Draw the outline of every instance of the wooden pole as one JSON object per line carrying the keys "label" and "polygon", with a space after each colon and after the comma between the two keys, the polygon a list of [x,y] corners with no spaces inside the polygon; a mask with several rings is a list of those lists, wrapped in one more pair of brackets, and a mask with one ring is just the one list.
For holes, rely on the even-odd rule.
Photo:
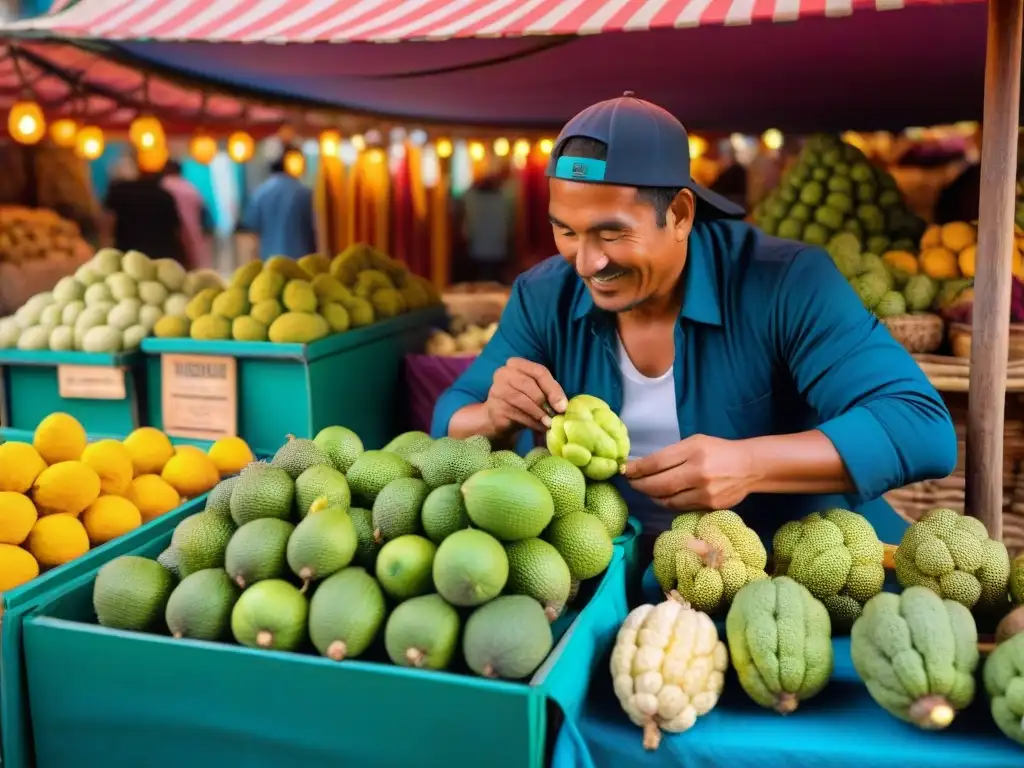
{"label": "wooden pole", "polygon": [[985,524],[992,538],[1002,540],[1003,476],[1003,438],[1011,289],[1011,258],[1014,247],[1014,217],[1021,74],[1022,0],[988,0],[988,32],[984,108],[978,255],[974,291],[976,311],[973,318],[970,383],[967,426],[967,510]]}

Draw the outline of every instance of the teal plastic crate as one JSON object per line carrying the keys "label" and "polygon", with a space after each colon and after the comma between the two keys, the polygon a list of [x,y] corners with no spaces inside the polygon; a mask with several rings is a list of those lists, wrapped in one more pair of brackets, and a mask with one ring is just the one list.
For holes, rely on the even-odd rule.
{"label": "teal plastic crate", "polygon": [[432,328],[445,322],[445,308],[435,307],[414,312],[305,345],[262,342],[217,342],[186,339],[144,339],[142,347],[147,356],[148,424],[163,429],[161,355],[168,354],[223,356],[236,358],[237,394],[237,432],[256,453],[272,455],[289,434],[299,437],[312,437],[325,426],[344,425],[360,435],[366,448],[380,448],[402,430],[404,413],[396,404],[407,401],[402,390],[402,365],[405,354],[422,349]]}
{"label": "teal plastic crate", "polygon": [[[0,594],[0,712],[0,741],[3,768],[25,768],[33,764],[28,707],[25,698],[25,679],[22,658],[22,628],[25,615],[40,605],[47,605],[52,595],[62,592],[70,584],[92,575],[104,564],[114,558],[133,551],[156,537],[166,539],[180,520],[202,509],[207,498],[203,495],[119,538],[91,550],[83,556],[69,563],[49,570],[27,584]],[[69,658],[66,663],[75,663]]]}
{"label": "teal plastic crate", "polygon": [[[386,768],[486,765],[490,768],[541,768],[547,761],[560,720],[579,718],[590,681],[627,612],[624,549],[617,545],[607,572],[581,593],[582,607],[554,624],[557,646],[529,683],[499,682],[446,672],[427,672],[360,660],[337,663],[314,655],[260,651],[231,645],[111,630],[96,626],[90,599],[95,573],[84,575],[36,605],[24,623],[24,650],[37,768],[139,768],[217,767],[276,768],[280,766]],[[170,530],[136,549],[137,555],[156,556],[169,541]]]}
{"label": "teal plastic crate", "polygon": [[[145,359],[141,352],[118,354],[98,354],[78,352],[27,351],[6,349],[0,351],[0,425],[4,430],[31,433],[44,418],[54,412],[65,412],[75,417],[88,433],[99,436],[124,436],[141,425],[146,403],[142,402],[146,389],[143,379],[145,372]],[[102,369],[121,368],[124,372],[125,397],[121,399],[93,399],[65,398],[60,395],[58,372],[59,366],[87,366]]]}

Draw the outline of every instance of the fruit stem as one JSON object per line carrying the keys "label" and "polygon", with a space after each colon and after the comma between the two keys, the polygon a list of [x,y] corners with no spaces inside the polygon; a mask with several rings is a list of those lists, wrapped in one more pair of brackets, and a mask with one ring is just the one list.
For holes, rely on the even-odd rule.
{"label": "fruit stem", "polygon": [[720,565],[721,555],[720,550],[703,540],[690,536],[684,545],[693,552],[702,558],[707,566],[712,568],[716,568]]}
{"label": "fruit stem", "polygon": [[177,631],[172,633],[172,637],[176,639],[180,639],[184,636],[183,635],[180,631]]}
{"label": "fruit stem", "polygon": [[666,599],[673,600],[681,604],[683,608],[689,608],[690,606],[689,602],[684,598],[682,596],[677,590],[674,589],[669,592],[665,593]]}
{"label": "fruit stem", "polygon": [[335,661],[341,661],[345,658],[347,651],[347,646],[342,640],[335,640],[328,647],[325,655]]}
{"label": "fruit stem", "polygon": [[927,695],[916,700],[911,706],[908,713],[915,724],[924,729],[935,730],[947,727],[954,720],[955,712],[945,697],[937,695]]}
{"label": "fruit stem", "polygon": [[376,528],[373,533],[374,542],[379,545],[384,543],[383,537],[380,529]]}
{"label": "fruit stem", "polygon": [[792,693],[786,692],[779,695],[774,709],[781,714],[786,715],[795,711],[798,706],[798,699],[796,695]]}
{"label": "fruit stem", "polygon": [[406,658],[412,666],[418,668],[422,666],[425,656],[425,654],[420,650],[416,648],[408,648],[405,654]]}
{"label": "fruit stem", "polygon": [[657,724],[653,719],[649,719],[644,725],[643,734],[643,746],[645,750],[652,751],[657,749],[660,744],[661,738],[661,731]]}
{"label": "fruit stem", "polygon": [[245,580],[242,575],[237,575],[234,580],[239,587],[244,590],[246,586]]}
{"label": "fruit stem", "polygon": [[551,605],[547,605],[544,610],[549,622],[554,622],[559,616],[560,612],[555,606]]}
{"label": "fruit stem", "polygon": [[488,664],[484,666],[482,672],[482,676],[488,678],[492,679],[496,679],[498,675],[495,669],[492,665]]}
{"label": "fruit stem", "polygon": [[287,434],[285,439],[289,442],[294,441],[297,437],[293,434]]}
{"label": "fruit stem", "polygon": [[[300,594],[305,594],[310,584],[310,579],[303,576],[303,583],[299,590]],[[304,573],[307,569],[303,569]],[[299,575],[302,577],[302,574]]]}
{"label": "fruit stem", "polygon": [[273,642],[273,636],[271,632],[267,630],[262,630],[257,633],[256,639],[257,645],[263,648],[269,648]]}
{"label": "fruit stem", "polygon": [[313,501],[308,510],[307,514],[311,514],[322,511],[328,507],[330,503],[328,497],[319,497]]}

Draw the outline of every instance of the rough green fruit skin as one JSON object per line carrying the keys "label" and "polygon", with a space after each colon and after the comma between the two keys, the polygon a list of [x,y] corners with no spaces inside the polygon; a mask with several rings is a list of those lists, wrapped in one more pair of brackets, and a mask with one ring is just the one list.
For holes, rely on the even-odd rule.
{"label": "rough green fruit skin", "polygon": [[627,525],[629,512],[627,504],[615,486],[607,482],[591,483],[586,489],[585,500],[585,511],[602,521],[613,540],[623,534]]}
{"label": "rough green fruit skin", "polygon": [[726,617],[726,634],[730,657],[742,687],[756,704],[785,713],[795,708],[798,703],[819,693],[828,682],[833,666],[830,619],[827,610],[804,586],[785,576],[751,582],[738,591]]}
{"label": "rough green fruit skin", "polygon": [[223,567],[226,547],[235,530],[232,520],[213,513],[202,512],[181,521],[175,529],[172,538],[172,545],[179,554],[178,568],[180,576],[184,578],[197,571],[209,568]]}
{"label": "rough green fruit skin", "polygon": [[473,474],[489,467],[489,442],[486,449],[480,442],[473,439],[459,440],[447,437],[443,437],[434,441],[422,451],[411,456],[409,460],[431,489],[453,483],[463,483]]}
{"label": "rough green fruit skin", "polygon": [[523,470],[527,469],[526,464],[522,457],[510,450],[501,450],[495,452],[490,455],[489,462],[491,468],[506,467],[518,468]]}
{"label": "rough green fruit skin", "polygon": [[233,490],[238,481],[238,476],[233,476],[220,481],[208,494],[204,510],[230,519],[230,499]]}
{"label": "rough green fruit skin", "polygon": [[224,569],[231,579],[240,587],[245,588],[258,581],[283,577],[287,572],[286,550],[289,538],[296,527],[291,523],[277,518],[258,518],[238,528],[229,541],[225,552]]}
{"label": "rough green fruit skin", "polygon": [[291,516],[294,498],[294,483],[291,477],[282,469],[263,462],[255,462],[244,468],[231,494],[230,505],[231,516],[236,525],[240,526],[255,519],[266,517],[285,519]]}
{"label": "rough green fruit skin", "polygon": [[1019,605],[1024,605],[1024,553],[1016,557],[1011,564],[1011,574],[1009,586],[1010,594],[1012,601]]}
{"label": "rough green fruit skin", "polygon": [[376,561],[381,545],[375,540],[372,519],[372,511],[357,507],[351,507],[349,511],[358,539],[358,544],[353,563],[367,569],[372,572],[375,567]]}
{"label": "rough green fruit skin", "polygon": [[180,556],[176,549],[172,546],[168,546],[157,558],[157,562],[173,574],[176,578],[180,578],[179,562]]}
{"label": "rough green fruit skin", "polygon": [[279,448],[271,461],[271,465],[284,469],[293,480],[297,478],[310,467],[318,465],[332,466],[329,457],[311,440],[289,436],[287,442]]}
{"label": "rough green fruit skin", "polygon": [[364,451],[363,443],[357,434],[351,430],[340,426],[329,426],[319,431],[312,441],[329,457],[332,467],[343,473],[347,473],[354,462]]}
{"label": "rough green fruit skin", "polygon": [[1024,745],[1024,632],[1013,636],[996,647],[986,660],[983,671],[984,685],[989,698],[992,716],[997,725],[1006,736],[1019,744]]}
{"label": "rough green fruit skin", "polygon": [[395,665],[433,670],[442,670],[448,668],[457,647],[460,624],[458,612],[437,594],[428,594],[407,600],[396,607],[389,618],[385,628],[385,646],[387,654]]}
{"label": "rough green fruit skin", "polygon": [[942,728],[949,723],[928,720],[929,701],[950,706],[956,711],[964,709],[972,702],[975,692],[975,673],[979,660],[977,628],[969,610],[959,603],[943,599],[926,587],[912,585],[901,594],[883,592],[870,599],[854,624],[851,634],[851,655],[856,671],[877,703],[895,717],[927,729]]}
{"label": "rough green fruit skin", "polygon": [[859,514],[841,509],[832,509],[819,513],[812,513],[801,520],[785,523],[772,538],[776,575],[787,575],[807,587],[812,594],[824,603],[832,618],[833,629],[847,632],[861,612],[863,604],[881,591],[884,582],[883,547],[870,523]]}
{"label": "rough green fruit skin", "polygon": [[365,507],[371,508],[381,490],[395,479],[413,477],[416,472],[411,464],[397,455],[378,450],[370,450],[362,453],[353,463],[346,475],[355,503]]}
{"label": "rough green fruit skin", "polygon": [[928,587],[944,598],[955,600],[970,609],[987,609],[999,606],[1005,602],[1009,584],[1010,570],[1009,556],[1004,544],[990,539],[984,525],[977,519],[962,515],[953,510],[938,508],[928,512],[906,530],[895,554],[895,569],[900,585],[905,588],[916,585]]}
{"label": "rough green fruit skin", "polygon": [[308,516],[297,525],[288,541],[286,555],[289,566],[294,574],[306,582],[322,579],[349,565],[354,557],[358,544],[358,539],[354,525],[346,508],[334,507],[320,511]]}
{"label": "rough green fruit skin", "polygon": [[509,565],[508,558],[500,542],[488,533],[474,529],[466,529],[452,534],[443,541],[438,548],[433,563],[433,580],[438,593],[452,605],[470,607],[482,604],[496,597],[506,585],[509,575]]}
{"label": "rough green fruit skin", "polygon": [[164,615],[168,598],[176,582],[172,573],[155,561],[146,558],[128,555],[115,558],[101,567],[97,574],[93,592],[93,605],[99,624],[107,628],[137,631],[153,629]]}
{"label": "rough green fruit skin", "polygon": [[474,611],[466,623],[463,639],[463,651],[467,664],[474,673],[483,677],[516,680],[528,677],[542,664],[553,646],[553,638],[547,615],[538,602],[530,597],[518,594],[499,597]]}
{"label": "rough green fruit skin", "polygon": [[433,440],[427,433],[420,431],[410,431],[401,434],[394,438],[380,450],[398,455],[408,461],[411,456],[424,450],[432,444]]}
{"label": "rough green fruit skin", "polygon": [[553,517],[558,518],[574,512],[585,511],[587,487],[586,479],[581,470],[566,459],[549,455],[538,459],[529,467],[529,471],[539,479],[547,488],[552,498],[554,506]]}
{"label": "rough green fruit skin", "polygon": [[628,456],[630,444],[626,427],[619,418],[604,401],[594,396],[583,394],[571,398],[564,413],[553,417],[546,435],[547,448],[553,456],[561,456],[580,468],[584,475],[591,480],[601,481],[613,478]]}
{"label": "rough green fruit skin", "polygon": [[550,451],[545,447],[538,446],[531,449],[523,458],[526,465],[527,469],[532,469],[535,464],[543,458],[551,456]]}
{"label": "rough green fruit skin", "polygon": [[223,570],[217,568],[200,570],[188,576],[177,585],[168,599],[165,614],[167,626],[174,638],[188,638],[213,641],[223,639],[229,633],[231,613],[240,591]]}
{"label": "rough green fruit skin", "polygon": [[372,512],[375,539],[379,541],[389,541],[404,535],[417,534],[420,530],[420,512],[429,490],[425,482],[418,478],[399,478],[392,481],[381,490],[374,502]]}
{"label": "rough green fruit skin", "polygon": [[378,554],[375,569],[376,576],[385,592],[397,602],[428,593],[432,587],[431,573],[437,547],[427,539],[416,535],[406,535],[385,543]]}
{"label": "rough green fruit skin", "polygon": [[584,512],[577,512],[554,520],[546,533],[546,537],[564,559],[569,568],[573,578],[584,580],[599,575],[608,567],[614,551],[611,539],[603,524],[595,517]]}
{"label": "rough green fruit skin", "polygon": [[558,551],[549,543],[541,539],[528,539],[507,545],[506,549],[509,565],[509,575],[505,590],[509,593],[527,595],[539,601],[544,607],[549,619],[554,620],[561,613],[569,598],[572,580],[568,567]]}
{"label": "rough green fruit skin", "polygon": [[386,611],[384,596],[376,580],[361,567],[350,567],[342,570],[325,579],[318,587],[310,601],[308,626],[311,642],[322,655],[337,661],[359,657],[372,644],[384,622]]}
{"label": "rough green fruit skin", "polygon": [[318,502],[318,506],[338,507],[347,510],[351,503],[351,492],[345,475],[331,466],[323,465],[313,465],[301,473],[295,481],[295,501],[300,517],[306,518],[312,505]]}
{"label": "rough green fruit skin", "polygon": [[284,580],[270,579],[258,582],[245,590],[236,602],[231,614],[231,631],[237,643],[248,647],[275,650],[295,651],[305,640],[307,633],[308,602],[296,587]]}
{"label": "rough green fruit skin", "polygon": [[551,521],[554,514],[554,504],[551,494],[543,483],[528,470],[509,467],[501,467],[477,472],[462,484],[461,491],[468,516],[474,525],[492,534],[503,541],[515,541],[539,536]]}
{"label": "rough green fruit skin", "polygon": [[421,524],[428,538],[436,544],[439,544],[446,538],[455,532],[469,527],[470,522],[463,501],[459,484],[448,484],[432,490],[423,503],[421,513]]}

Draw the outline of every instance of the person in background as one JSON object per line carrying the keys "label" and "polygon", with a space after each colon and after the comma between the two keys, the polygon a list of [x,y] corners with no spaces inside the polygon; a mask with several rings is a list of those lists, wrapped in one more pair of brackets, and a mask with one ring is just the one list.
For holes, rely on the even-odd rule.
{"label": "person in background", "polygon": [[974,135],[974,140],[976,152],[966,152],[961,162],[962,170],[940,193],[935,205],[934,223],[943,224],[955,221],[973,221],[978,219],[981,184],[980,156],[981,152],[982,132],[980,123]]}
{"label": "person in background", "polygon": [[152,258],[172,258],[187,267],[186,254],[182,233],[181,220],[175,198],[162,186],[162,173],[149,173],[141,171],[136,174],[114,179],[110,184],[103,204],[106,222],[104,242],[122,251],[137,250]]}
{"label": "person in background", "polygon": [[502,282],[505,270],[510,262],[514,224],[514,205],[509,193],[507,182],[507,168],[493,165],[485,175],[476,181],[464,194],[462,200],[463,222],[462,230],[466,241],[470,272],[469,279],[473,281],[489,281]]}
{"label": "person in background", "polygon": [[181,164],[177,160],[171,159],[165,164],[161,185],[174,197],[181,222],[182,236],[186,257],[186,267],[191,270],[209,268],[213,267],[211,252],[207,239],[212,230],[212,218],[201,194],[195,186],[183,177]]}
{"label": "person in background", "polygon": [[709,189],[739,206],[747,206],[748,184],[748,173],[746,165],[741,161],[740,153],[746,146],[741,146],[739,150],[728,141],[723,141],[721,143],[720,160],[723,168]]}
{"label": "person in background", "polygon": [[313,206],[313,191],[285,171],[284,160],[285,150],[271,166],[271,175],[255,189],[244,213],[237,232],[254,234],[259,240],[259,257],[264,261],[273,256],[280,255],[298,259],[317,250]]}

